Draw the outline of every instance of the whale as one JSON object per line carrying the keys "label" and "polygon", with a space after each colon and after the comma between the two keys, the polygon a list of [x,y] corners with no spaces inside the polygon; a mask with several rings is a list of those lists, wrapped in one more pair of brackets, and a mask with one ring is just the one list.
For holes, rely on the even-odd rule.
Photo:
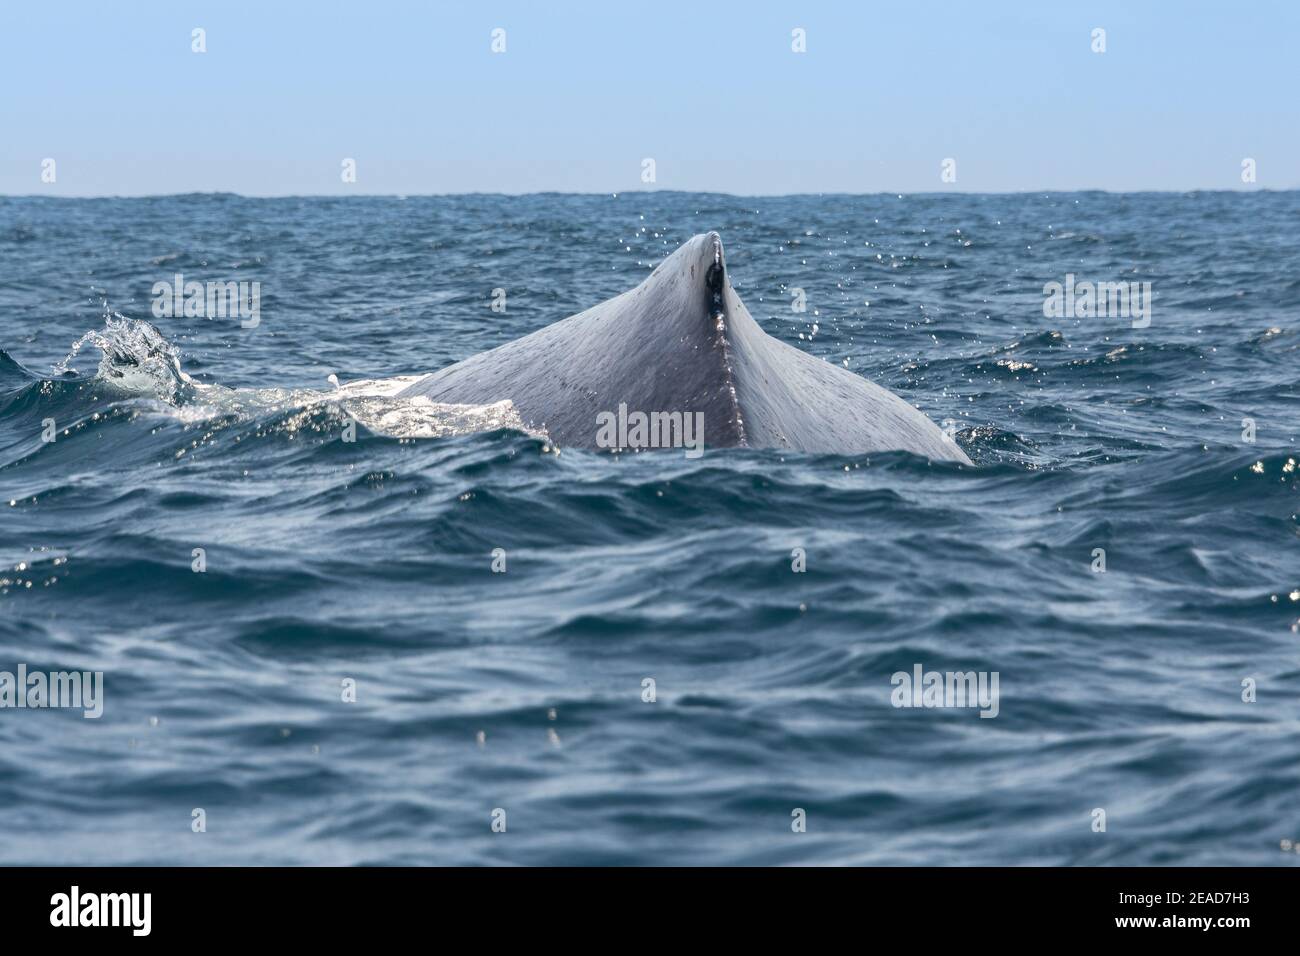
{"label": "whale", "polygon": [[692,237],[669,255],[636,287],[522,337],[419,378],[397,394],[399,398],[423,397],[437,403],[486,405],[509,399],[522,421],[546,434],[558,446],[626,451],[675,446],[674,433],[712,448],[750,448],[847,455],[901,450],[936,461],[972,464],[962,449],[926,415],[899,396],[844,367],[813,356],[764,332],[731,286],[720,234],[710,232]]}

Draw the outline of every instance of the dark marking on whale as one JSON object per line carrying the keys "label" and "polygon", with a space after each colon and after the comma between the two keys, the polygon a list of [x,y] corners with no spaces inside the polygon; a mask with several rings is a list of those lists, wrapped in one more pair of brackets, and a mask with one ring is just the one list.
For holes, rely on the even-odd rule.
{"label": "dark marking on whale", "polygon": [[403,397],[422,396],[441,403],[486,404],[509,399],[525,423],[542,429],[561,446],[597,447],[598,416],[625,407],[632,412],[702,413],[705,446],[774,448],[816,453],[853,454],[901,450],[938,460],[971,464],[964,452],[925,415],[897,395],[842,367],[814,357],[765,333],[730,286],[720,236],[712,232],[691,238],[667,258],[637,287],[528,335],[421,378],[399,394]]}

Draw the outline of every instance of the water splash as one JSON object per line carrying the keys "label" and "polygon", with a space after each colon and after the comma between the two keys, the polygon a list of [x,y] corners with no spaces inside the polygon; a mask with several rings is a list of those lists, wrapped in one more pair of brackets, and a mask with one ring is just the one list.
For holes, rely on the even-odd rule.
{"label": "water splash", "polygon": [[337,408],[373,432],[396,438],[439,438],[510,428],[545,438],[545,431],[527,426],[509,399],[484,405],[436,403],[423,396],[400,398],[396,395],[422,376],[401,376],[340,384],[336,376],[329,376],[330,389],[282,388],[236,389],[196,382],[181,369],[179,352],[152,323],[119,314],[105,306],[105,328],[84,333],[54,370],[59,375],[77,374],[73,365],[86,345],[93,345],[101,354],[95,377],[135,396],[155,398],[188,422],[227,414],[249,419],[327,405]]}
{"label": "water splash", "polygon": [[73,344],[66,357],[53,367],[58,375],[75,374],[72,364],[87,344],[93,345],[102,352],[95,377],[127,392],[153,396],[170,405],[177,406],[184,404],[196,386],[195,382],[181,370],[178,352],[155,327],[146,321],[133,319],[111,310],[105,303],[105,324],[103,329],[87,332]]}

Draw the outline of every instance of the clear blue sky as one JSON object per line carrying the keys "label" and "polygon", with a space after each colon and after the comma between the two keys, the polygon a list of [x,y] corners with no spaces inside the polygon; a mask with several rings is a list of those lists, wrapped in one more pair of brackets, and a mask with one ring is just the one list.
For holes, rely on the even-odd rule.
{"label": "clear blue sky", "polygon": [[[6,0],[0,7],[0,194],[131,195],[220,190],[253,195],[572,191],[609,192],[656,188],[739,193],[1300,188],[1300,1],[1176,2],[1169,0],[1081,3],[1034,0],[761,3],[690,0],[574,2],[244,2]],[[1257,160],[1258,186],[1244,187],[1239,173],[1245,156]],[[207,53],[191,53],[191,29],[206,29]],[[358,161],[355,185],[339,178],[344,157]],[[807,53],[790,51],[794,27],[807,30]],[[490,33],[505,28],[507,52],[490,52]],[[957,182],[940,182],[940,163],[955,158]],[[644,157],[656,159],[656,183],[640,182]],[[1105,54],[1090,50],[1095,26],[1107,30]],[[56,183],[40,182],[44,158],[56,159]]]}

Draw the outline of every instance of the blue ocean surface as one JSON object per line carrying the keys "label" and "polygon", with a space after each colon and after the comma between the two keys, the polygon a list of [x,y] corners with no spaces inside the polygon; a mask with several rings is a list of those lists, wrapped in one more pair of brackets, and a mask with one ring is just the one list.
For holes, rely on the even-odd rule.
{"label": "blue ocean surface", "polygon": [[[189,195],[141,199],[0,199],[0,670],[103,672],[103,710],[0,708],[0,862],[11,864],[1296,864],[1300,823],[1300,193],[1087,194],[738,197],[680,193],[319,199]],[[630,289],[686,238],[719,230],[736,291],[768,334],[887,386],[924,411],[966,450],[976,467],[931,463],[904,453],[840,456],[726,449],[610,454],[555,446],[507,421],[461,421],[393,399],[383,383],[439,369]],[[230,316],[155,315],[154,287],[184,280],[260,283],[258,324]],[[1113,315],[1044,315],[1047,283],[1151,282],[1150,323]],[[898,707],[895,673],[997,673],[996,717],[972,707]]]}

